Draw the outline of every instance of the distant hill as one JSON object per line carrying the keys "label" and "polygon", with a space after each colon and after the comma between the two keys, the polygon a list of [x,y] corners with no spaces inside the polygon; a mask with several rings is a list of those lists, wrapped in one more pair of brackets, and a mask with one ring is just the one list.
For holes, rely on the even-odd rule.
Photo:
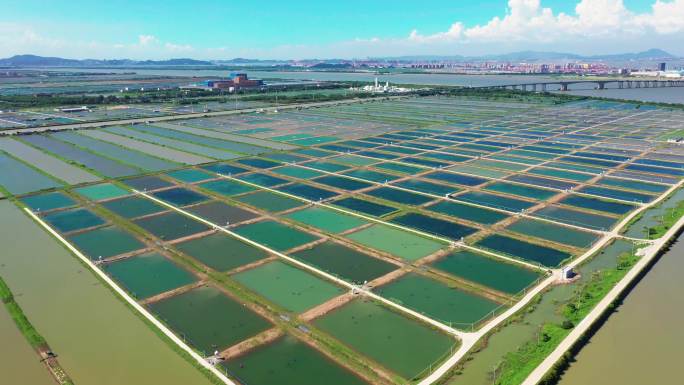
{"label": "distant hill", "polygon": [[377,60],[412,62],[410,61],[508,61],[512,62],[535,61],[579,60],[590,61],[620,61],[643,60],[668,60],[677,59],[678,57],[660,49],[650,49],[642,52],[602,55],[593,55],[587,56],[569,53],[555,52],[523,51],[504,54],[476,56],[463,56],[459,55],[447,56],[424,55],[422,56],[406,56],[373,58]]}
{"label": "distant hill", "polygon": [[46,57],[34,55],[17,55],[4,59],[0,59],[0,66],[11,67],[75,67],[98,66],[178,66],[201,65],[214,65],[210,62],[186,58],[180,58],[156,61],[150,60],[139,61],[127,59],[99,60],[97,59],[86,59],[80,60],[55,57]]}
{"label": "distant hill", "polygon": [[[350,59],[316,59],[312,58],[301,60],[267,60],[240,58],[225,60],[206,61],[187,58],[177,58],[157,61],[153,60],[109,59],[111,60],[89,59],[81,60],[31,55],[17,55],[12,57],[0,60],[0,67],[68,67],[157,66],[210,66],[214,65],[255,66],[306,66],[321,70],[350,68],[355,61]],[[669,60],[679,59],[678,57],[660,49],[650,49],[642,52],[588,56],[559,52],[523,51],[504,54],[476,56],[448,55],[422,55],[387,57],[368,58],[368,60],[409,63],[414,62],[449,61],[456,62],[481,62],[485,61],[502,62],[526,62],[591,61],[619,62],[642,61]]]}

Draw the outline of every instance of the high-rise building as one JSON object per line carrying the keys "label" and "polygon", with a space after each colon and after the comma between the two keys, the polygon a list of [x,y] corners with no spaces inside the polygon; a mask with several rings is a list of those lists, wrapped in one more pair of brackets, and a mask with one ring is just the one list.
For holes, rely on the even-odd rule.
{"label": "high-rise building", "polygon": [[660,71],[664,71],[662,72],[666,71],[666,67],[667,67],[665,62],[661,63],[660,62],[658,68],[659,70]]}

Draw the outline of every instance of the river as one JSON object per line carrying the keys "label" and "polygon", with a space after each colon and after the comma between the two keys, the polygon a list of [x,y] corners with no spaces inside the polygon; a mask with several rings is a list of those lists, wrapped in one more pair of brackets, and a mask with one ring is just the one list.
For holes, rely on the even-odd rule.
{"label": "river", "polygon": [[624,302],[591,339],[578,355],[558,385],[618,384],[622,385],[667,384],[681,383],[681,374],[679,367],[684,350],[684,311],[679,295],[682,289],[682,275],[684,275],[684,241],[679,241],[666,253],[626,298]]}

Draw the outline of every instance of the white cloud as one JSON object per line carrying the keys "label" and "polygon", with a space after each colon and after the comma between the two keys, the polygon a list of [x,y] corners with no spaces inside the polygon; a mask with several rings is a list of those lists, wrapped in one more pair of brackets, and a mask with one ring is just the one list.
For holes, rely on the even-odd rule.
{"label": "white cloud", "polygon": [[138,44],[141,46],[146,46],[157,43],[160,41],[154,36],[152,35],[139,35],[138,38]]}
{"label": "white cloud", "polygon": [[165,42],[153,35],[147,34],[140,34],[134,42],[122,42],[110,44],[91,40],[70,40],[55,38],[39,33],[32,26],[13,23],[0,22],[0,57],[5,57],[28,53],[47,56],[55,56],[73,58],[119,58],[123,57],[137,59],[157,59],[170,58],[181,53],[188,53],[196,51],[191,45],[171,42]]}
{"label": "white cloud", "polygon": [[684,0],[651,0],[651,7],[644,11],[637,12],[626,7],[623,0],[574,0],[574,11],[565,13],[543,6],[544,0],[508,0],[506,11],[478,25],[469,25],[455,16],[454,21],[437,33],[425,33],[416,28],[394,37],[365,37],[318,44],[292,44],[269,46],[196,47],[185,42],[169,41],[155,34],[143,33],[133,35],[128,41],[108,42],[60,38],[43,25],[26,25],[0,21],[0,57],[23,53],[80,58],[109,58],[158,59],[182,56],[215,59],[238,57],[279,58],[350,57],[416,55],[425,54],[452,55],[456,54],[471,55],[508,52],[519,50],[544,50],[567,51],[585,54],[629,52],[650,48],[660,48],[684,55],[684,46],[680,42],[684,29]]}
{"label": "white cloud", "polygon": [[168,42],[164,44],[164,48],[171,52],[191,52],[195,49],[190,45],[184,44],[180,44],[168,43]]}
{"label": "white cloud", "polygon": [[464,25],[460,22],[455,22],[447,31],[429,35],[421,35],[417,29],[412,30],[410,34],[408,39],[411,41],[422,43],[440,41],[454,41],[460,39],[464,30]]}
{"label": "white cloud", "polygon": [[551,42],[582,38],[611,38],[620,37],[627,38],[635,36],[672,34],[684,31],[684,0],[661,1],[657,0],[652,6],[650,11],[639,14],[632,12],[625,7],[623,0],[582,0],[576,5],[574,14],[556,13],[550,8],[543,7],[540,0],[509,0],[506,14],[502,17],[496,16],[484,24],[465,28],[461,22],[456,22],[446,31],[424,36],[413,30],[408,36],[407,40],[423,43],[434,43],[457,42],[465,43],[525,41],[530,42]]}

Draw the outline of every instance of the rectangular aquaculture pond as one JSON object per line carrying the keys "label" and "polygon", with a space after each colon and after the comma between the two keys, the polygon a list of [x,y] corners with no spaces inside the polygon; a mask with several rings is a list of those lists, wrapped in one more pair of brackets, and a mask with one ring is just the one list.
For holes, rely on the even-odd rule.
{"label": "rectangular aquaculture pond", "polygon": [[133,218],[158,213],[166,210],[166,208],[148,199],[137,196],[131,196],[124,198],[105,202],[100,204],[105,208],[125,218]]}
{"label": "rectangular aquaculture pond", "polygon": [[278,305],[290,311],[300,313],[323,303],[345,292],[345,290],[311,273],[280,261],[273,261],[236,274],[231,277],[258,294]]}
{"label": "rectangular aquaculture pond", "polygon": [[441,201],[436,204],[426,207],[427,210],[465,220],[487,225],[491,225],[496,223],[509,217],[508,214],[469,205],[452,201]]}
{"label": "rectangular aquaculture pond", "polygon": [[637,208],[637,207],[633,205],[615,201],[610,201],[598,198],[571,194],[560,200],[559,203],[580,208],[605,212],[618,215],[623,215]]}
{"label": "rectangular aquaculture pond", "polygon": [[74,146],[44,135],[28,135],[21,138],[25,141],[44,150],[54,153],[60,157],[78,163],[103,175],[110,177],[118,177],[139,174],[141,170],[81,149]]}
{"label": "rectangular aquaculture pond", "polygon": [[135,223],[152,234],[165,241],[173,240],[209,230],[210,228],[204,224],[181,214],[174,212],[170,212],[162,214],[135,220]]}
{"label": "rectangular aquaculture pond", "polygon": [[554,206],[548,206],[533,213],[532,215],[542,218],[554,220],[563,223],[603,231],[607,231],[613,227],[618,220],[619,219],[606,216]]}
{"label": "rectangular aquaculture pond", "polygon": [[283,186],[277,188],[277,190],[299,197],[303,198],[310,201],[319,201],[328,199],[339,195],[338,193],[328,190],[324,189],[301,183],[295,183]]}
{"label": "rectangular aquaculture pond", "polygon": [[184,170],[179,170],[168,172],[167,175],[179,181],[186,183],[194,183],[206,180],[215,178],[216,176],[208,173],[204,171],[195,169],[182,169]]}
{"label": "rectangular aquaculture pond", "polygon": [[317,183],[322,184],[336,188],[349,191],[353,191],[371,187],[373,184],[361,181],[360,181],[335,175],[329,175],[311,180]]}
{"label": "rectangular aquaculture pond", "polygon": [[473,324],[484,318],[500,306],[500,304],[484,297],[478,296],[455,287],[451,287],[444,283],[415,273],[409,273],[392,282],[377,288],[376,292],[382,296],[394,301],[442,322],[456,328],[467,329]]}
{"label": "rectangular aquaculture pond", "polygon": [[76,203],[72,198],[60,192],[52,192],[44,194],[33,195],[22,198],[21,201],[28,206],[31,210],[36,212],[64,208],[76,205]]}
{"label": "rectangular aquaculture pond", "polygon": [[478,229],[437,218],[430,217],[422,214],[414,213],[409,213],[404,215],[393,218],[391,222],[395,223],[427,233],[452,239],[458,241],[478,231]]}
{"label": "rectangular aquaculture pond", "polygon": [[187,211],[217,225],[225,226],[226,225],[234,224],[253,219],[258,217],[259,215],[247,210],[218,201],[209,201],[211,202],[204,203],[188,208]]}
{"label": "rectangular aquaculture pond", "polygon": [[536,203],[513,198],[510,198],[497,195],[474,191],[472,192],[468,192],[460,195],[456,195],[452,197],[454,199],[503,210],[518,212],[529,208],[535,205]]}
{"label": "rectangular aquaculture pond", "polygon": [[452,186],[443,185],[425,181],[417,179],[410,179],[394,183],[394,185],[407,189],[441,196],[445,196],[462,190]]}
{"label": "rectangular aquaculture pond", "polygon": [[572,256],[570,254],[553,248],[533,244],[510,237],[495,234],[487,237],[477,242],[477,245],[498,252],[516,257],[523,260],[529,261],[533,263],[538,263],[546,267],[556,267],[563,261]]}
{"label": "rectangular aquaculture pond", "polygon": [[198,184],[198,186],[202,188],[220,195],[229,196],[241,194],[252,191],[256,190],[256,188],[243,183],[238,182],[232,180],[223,179],[219,180],[211,181]]}
{"label": "rectangular aquaculture pond", "polygon": [[520,219],[507,227],[506,229],[512,231],[531,237],[535,237],[579,248],[588,248],[601,237],[598,234],[579,230],[551,223],[525,218]]}
{"label": "rectangular aquaculture pond", "polygon": [[299,230],[287,225],[270,220],[266,221],[244,225],[236,228],[234,231],[240,235],[260,244],[279,251],[285,251],[314,241],[319,238],[312,234]]}
{"label": "rectangular aquaculture pond", "polygon": [[301,201],[282,195],[262,190],[235,198],[237,200],[260,209],[272,212],[278,212],[288,210],[297,207],[303,206],[306,202]]}
{"label": "rectangular aquaculture pond", "polygon": [[204,237],[183,242],[175,245],[177,249],[215,270],[224,272],[261,260],[267,257],[267,253],[263,250],[243,242],[224,233],[216,233]]}
{"label": "rectangular aquaculture pond", "polygon": [[0,152],[0,179],[0,186],[3,187],[12,194],[18,195],[30,192],[57,187],[62,186],[60,182],[45,175],[28,166],[23,163]]}
{"label": "rectangular aquaculture pond", "polygon": [[446,335],[421,323],[405,317],[383,306],[371,301],[355,300],[337,309],[314,321],[315,325],[344,343],[356,351],[372,359],[406,379],[412,379],[422,373],[454,347],[455,341]]}
{"label": "rectangular aquaculture pond", "polygon": [[340,233],[360,226],[369,223],[363,219],[351,215],[340,213],[331,209],[314,206],[285,215],[285,217],[331,233]]}
{"label": "rectangular aquaculture pond", "polygon": [[105,220],[88,210],[82,208],[65,211],[61,211],[49,214],[44,217],[47,222],[61,232],[68,232],[87,228],[101,225],[105,223]]}
{"label": "rectangular aquaculture pond", "polygon": [[364,192],[364,194],[378,198],[401,204],[418,206],[436,199],[435,198],[424,195],[417,194],[406,191],[388,187],[382,187]]}
{"label": "rectangular aquaculture pond", "polygon": [[187,271],[181,268],[163,256],[157,253],[150,253],[120,260],[104,265],[103,269],[111,276],[126,288],[131,294],[137,298],[142,299],[157,295],[197,281],[197,278]]}
{"label": "rectangular aquaculture pond", "polygon": [[145,247],[145,245],[131,234],[113,226],[109,226],[76,234],[69,237],[70,241],[87,256],[92,260],[98,261],[101,257],[103,259],[137,250]]}
{"label": "rectangular aquaculture pond", "polygon": [[216,288],[205,286],[148,305],[155,314],[173,329],[178,336],[202,352],[204,357],[210,355],[216,350],[222,350],[238,343],[270,328],[271,324],[247,307],[222,293]]}
{"label": "rectangular aquaculture pond", "polygon": [[366,281],[370,281],[397,269],[397,266],[381,259],[372,257],[353,249],[352,249],[330,241],[325,243],[316,245],[314,247],[296,252],[292,256],[331,274],[339,277],[349,282],[361,284]]}
{"label": "rectangular aquaculture pond", "polygon": [[331,202],[333,205],[370,215],[379,217],[398,211],[397,208],[369,201],[351,197]]}
{"label": "rectangular aquaculture pond", "polygon": [[340,366],[315,349],[291,336],[286,335],[271,343],[259,346],[221,364],[230,374],[244,384],[263,385],[277,384],[282,385],[320,385],[323,378],[326,385],[363,385],[367,383],[348,370]]}
{"label": "rectangular aquaculture pond", "polygon": [[508,294],[516,294],[529,286],[533,283],[541,276],[538,272],[509,263],[496,261],[492,258],[485,256],[466,250],[462,250],[451,253],[445,257],[431,264],[434,268],[475,283],[483,285]]}
{"label": "rectangular aquaculture pond", "polygon": [[173,186],[174,184],[166,180],[162,179],[157,176],[147,175],[149,176],[144,176],[131,178],[123,180],[122,182],[127,185],[134,189],[141,191],[150,191]]}
{"label": "rectangular aquaculture pond", "polygon": [[346,237],[356,242],[371,248],[388,253],[402,259],[410,261],[414,261],[434,253],[447,245],[403,230],[384,225],[374,224],[374,225],[348,235]]}
{"label": "rectangular aquaculture pond", "polygon": [[279,174],[296,178],[305,179],[310,179],[319,176],[324,175],[323,173],[305,168],[294,166],[286,166],[273,169],[269,171]]}
{"label": "rectangular aquaculture pond", "polygon": [[74,189],[74,191],[87,198],[94,201],[104,200],[122,197],[130,194],[129,191],[113,184],[109,183],[100,184],[94,185]]}
{"label": "rectangular aquaculture pond", "polygon": [[497,182],[483,188],[487,190],[530,198],[540,200],[545,200],[559,193],[557,191],[542,189],[533,187],[503,182]]}

